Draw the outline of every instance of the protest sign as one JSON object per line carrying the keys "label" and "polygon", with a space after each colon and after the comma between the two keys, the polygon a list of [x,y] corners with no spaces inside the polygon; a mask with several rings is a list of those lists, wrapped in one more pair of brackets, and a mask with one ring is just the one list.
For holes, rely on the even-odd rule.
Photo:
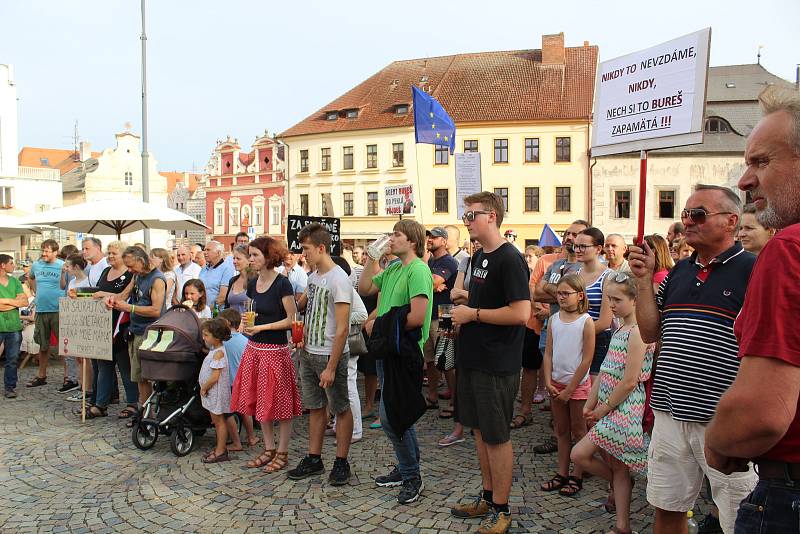
{"label": "protest sign", "polygon": [[597,156],[701,143],[703,139],[704,113],[711,28],[707,28],[650,48],[600,63],[597,74],[591,156]]}
{"label": "protest sign", "polygon": [[477,152],[455,153],[455,166],[457,209],[457,214],[459,219],[463,218],[464,208],[463,200],[465,197],[482,191],[481,178],[480,153]]}
{"label": "protest sign", "polygon": [[59,355],[112,361],[113,328],[112,323],[112,311],[106,308],[104,301],[90,298],[59,298],[59,327],[58,338]]}
{"label": "protest sign", "polygon": [[414,210],[414,204],[413,185],[409,184],[401,185],[389,185],[385,186],[385,215],[402,215],[413,214]]}
{"label": "protest sign", "polygon": [[302,247],[298,239],[298,235],[301,229],[305,226],[312,223],[318,223],[323,225],[330,233],[332,238],[330,252],[331,256],[339,256],[341,252],[340,222],[340,218],[324,217],[317,217],[293,215],[288,215],[287,220],[287,239],[288,247],[291,252],[298,253],[302,253]]}

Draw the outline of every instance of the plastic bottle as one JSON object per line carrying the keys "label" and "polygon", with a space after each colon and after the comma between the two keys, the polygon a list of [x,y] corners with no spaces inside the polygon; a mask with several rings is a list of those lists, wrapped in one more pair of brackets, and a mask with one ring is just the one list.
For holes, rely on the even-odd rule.
{"label": "plastic bottle", "polygon": [[688,534],[698,534],[699,527],[697,522],[693,518],[693,511],[687,511],[687,516]]}

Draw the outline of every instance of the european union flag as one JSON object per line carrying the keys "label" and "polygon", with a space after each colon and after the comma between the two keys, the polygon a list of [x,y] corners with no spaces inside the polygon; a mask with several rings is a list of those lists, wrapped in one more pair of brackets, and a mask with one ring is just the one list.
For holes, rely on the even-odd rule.
{"label": "european union flag", "polygon": [[454,154],[455,146],[455,125],[453,121],[438,101],[415,86],[412,86],[416,143],[430,144],[449,147],[450,154]]}

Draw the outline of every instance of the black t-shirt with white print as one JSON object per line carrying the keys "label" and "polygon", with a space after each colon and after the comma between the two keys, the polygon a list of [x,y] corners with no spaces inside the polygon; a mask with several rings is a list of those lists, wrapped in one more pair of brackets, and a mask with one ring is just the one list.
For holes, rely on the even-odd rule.
{"label": "black t-shirt with white print", "polygon": [[[479,251],[474,255],[470,264],[471,276],[468,306],[472,308],[489,309],[498,309],[517,301],[530,299],[529,281],[529,270],[524,258],[514,246],[505,242],[497,249],[490,253]],[[494,375],[508,375],[520,372],[525,329],[524,325],[516,326],[504,326],[473,322],[461,326],[458,342],[458,354],[457,365],[461,368],[477,370]]]}

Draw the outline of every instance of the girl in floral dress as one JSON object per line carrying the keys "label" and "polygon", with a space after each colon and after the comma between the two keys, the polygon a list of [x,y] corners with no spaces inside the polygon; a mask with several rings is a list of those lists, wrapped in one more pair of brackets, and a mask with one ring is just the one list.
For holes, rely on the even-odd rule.
{"label": "girl in floral dress", "polygon": [[[610,532],[617,534],[631,534],[630,506],[633,481],[630,474],[641,475],[646,474],[649,439],[642,427],[646,396],[644,382],[649,378],[652,366],[654,345],[647,345],[642,341],[636,321],[635,311],[637,290],[636,282],[625,273],[616,273],[609,276],[607,283],[607,297],[614,314],[623,324],[613,335],[608,352],[584,408],[584,417],[589,425],[595,424],[584,438],[572,449],[571,460],[587,471],[613,483],[614,498],[616,505],[616,523]],[[594,456],[598,451],[603,453],[604,460]]]}

